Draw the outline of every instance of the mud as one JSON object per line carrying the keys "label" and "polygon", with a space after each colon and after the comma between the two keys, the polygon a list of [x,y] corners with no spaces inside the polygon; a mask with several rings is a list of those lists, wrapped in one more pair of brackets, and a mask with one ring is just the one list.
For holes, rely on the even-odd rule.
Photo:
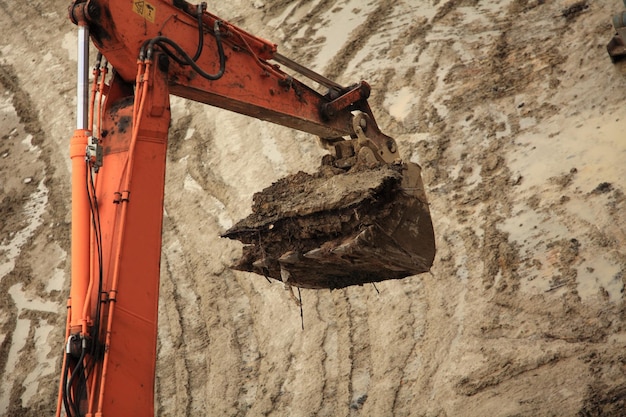
{"label": "mud", "polygon": [[[344,172],[326,165],[313,175],[302,172],[281,179],[253,197],[252,214],[227,231],[223,236],[238,240],[245,244],[242,257],[234,267],[239,270],[254,272],[296,286],[305,288],[330,289],[400,278],[429,271],[432,262],[434,242],[431,222],[426,203],[410,195],[403,187],[403,175],[406,165],[383,165],[374,169],[360,168]],[[425,248],[426,253],[413,253],[414,247],[404,242],[420,240],[419,248]]]}

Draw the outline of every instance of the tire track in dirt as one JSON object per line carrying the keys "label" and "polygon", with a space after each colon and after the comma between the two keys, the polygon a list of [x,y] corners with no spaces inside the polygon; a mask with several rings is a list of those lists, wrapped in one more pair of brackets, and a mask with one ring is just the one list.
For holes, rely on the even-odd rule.
{"label": "tire track in dirt", "polygon": [[402,368],[394,398],[392,410],[397,414],[401,414],[407,409],[419,409],[419,404],[412,406],[408,405],[415,401],[414,387],[419,379],[424,367],[424,359],[421,348],[423,344],[426,331],[426,325],[424,318],[428,310],[427,300],[424,295],[424,287],[423,283],[419,283],[413,291],[406,294],[407,302],[409,306],[406,316],[406,323],[407,331],[412,333],[407,334],[408,344],[412,344],[407,350],[407,356],[403,361],[405,364]]}
{"label": "tire track in dirt", "polygon": [[326,65],[323,72],[328,79],[339,79],[348,64],[371,38],[378,33],[371,28],[380,26],[394,11],[393,0],[384,0],[377,3],[376,9],[368,15],[364,22],[351,32],[349,39]]}
{"label": "tire track in dirt", "polygon": [[258,338],[256,334],[255,311],[251,297],[259,297],[259,294],[245,285],[241,285],[236,274],[228,270],[224,270],[225,279],[234,283],[234,290],[238,293],[243,293],[245,303],[239,303],[238,309],[235,313],[234,325],[236,330],[234,341],[239,358],[239,373],[241,381],[234,385],[239,386],[238,391],[235,397],[236,401],[233,405],[239,415],[245,415],[253,406],[256,398],[259,385],[260,373],[260,360],[261,352]]}
{"label": "tire track in dirt", "polygon": [[[189,118],[183,118],[175,125],[171,139],[174,145],[169,154],[170,166],[168,177],[169,184],[181,184],[174,199],[166,196],[167,221],[170,225],[164,234],[164,250],[169,253],[174,244],[178,247],[174,260],[171,254],[166,254],[169,280],[178,282],[172,292],[178,316],[182,324],[179,336],[183,343],[187,381],[175,390],[179,395],[187,398],[186,407],[190,416],[200,410],[211,409],[224,415],[243,415],[253,404],[259,382],[259,354],[250,302],[245,294],[250,291],[238,284],[237,276],[226,268],[218,253],[207,253],[205,247],[198,246],[199,242],[184,238],[195,231],[186,219],[190,217],[201,219],[200,227],[209,240],[217,240],[224,227],[218,224],[217,213],[207,213],[201,199],[208,196],[227,203],[235,194],[229,190],[215,172],[210,171],[203,159],[213,146],[192,130],[193,121]],[[175,350],[161,350],[160,362],[167,363],[169,356],[181,354]],[[203,272],[206,265],[212,261],[213,266],[208,276]],[[171,405],[162,408],[161,414],[171,414]],[[207,354],[212,351],[220,351],[223,355]],[[189,177],[194,182],[192,187],[187,186]]]}
{"label": "tire track in dirt", "polygon": [[[372,362],[370,341],[371,339],[368,322],[369,316],[367,301],[369,297],[361,291],[357,292],[350,292],[348,300],[349,309],[348,314],[350,318],[350,330],[349,334],[350,342],[350,349],[349,360],[351,367],[350,378],[348,382],[348,398],[350,402],[350,415],[358,415],[360,410],[367,401],[370,383]],[[370,291],[372,286],[368,286]]]}
{"label": "tire track in dirt", "polygon": [[[0,413],[28,416],[38,414],[43,410],[52,408],[56,400],[56,377],[57,355],[49,346],[60,346],[65,319],[56,312],[62,309],[62,287],[51,276],[64,267],[61,261],[45,258],[46,254],[66,253],[69,249],[69,234],[65,223],[66,203],[61,197],[68,188],[54,178],[62,171],[56,168],[54,143],[48,142],[43,125],[38,116],[38,105],[23,85],[23,72],[24,64],[0,53],[0,84],[10,97],[12,107],[18,119],[18,126],[7,126],[16,134],[2,137],[5,158],[0,173],[2,177],[2,236],[13,237],[9,245],[19,245],[15,257],[2,267],[10,267],[0,278],[0,296],[3,301],[0,308],[2,340],[0,347],[0,376],[3,382],[0,388]],[[29,40],[29,32],[24,24],[24,16],[0,3],[2,11],[0,17],[3,27],[8,20],[14,30],[10,36],[21,36]],[[20,150],[29,154],[20,162],[17,158]],[[20,144],[16,143],[22,135],[26,137]],[[28,220],[23,223],[17,219]]]}
{"label": "tire track in dirt", "polygon": [[[199,301],[201,295],[198,289],[198,272],[193,257],[188,254],[195,252],[184,238],[187,231],[179,228],[175,213],[167,217],[167,227],[164,232],[166,254],[164,261],[166,272],[164,287],[170,290],[164,293],[166,297],[161,306],[167,311],[169,318],[166,322],[173,322],[174,332],[160,336],[162,346],[167,344],[167,348],[160,349],[159,353],[160,373],[165,374],[159,378],[162,382],[160,391],[172,395],[164,397],[159,414],[167,415],[173,412],[192,416],[197,410],[207,408],[209,403],[204,388],[211,372],[210,356],[205,353],[210,343],[211,325],[203,315]],[[169,403],[168,399],[175,399],[175,404]],[[169,373],[174,383],[166,377]],[[169,339],[174,335],[174,340]]]}
{"label": "tire track in dirt", "polygon": [[235,190],[224,182],[212,168],[207,158],[215,147],[215,142],[210,131],[198,128],[192,116],[189,114],[177,120],[173,120],[173,125],[168,136],[168,169],[176,169],[183,159],[188,174],[191,180],[199,185],[204,193],[215,198],[228,208],[229,203],[236,194]]}
{"label": "tire track in dirt", "polygon": [[[35,340],[46,343],[51,334],[58,337],[62,332],[51,332],[58,327],[62,328],[64,321],[56,312],[57,308],[46,301],[51,297],[59,301],[59,288],[48,289],[47,281],[52,271],[34,267],[38,261],[30,253],[52,248],[56,237],[59,242],[68,241],[67,231],[51,229],[48,225],[60,225],[65,216],[54,209],[63,205],[58,196],[51,195],[49,185],[53,183],[44,179],[56,171],[50,162],[50,150],[45,147],[43,130],[34,110],[35,106],[28,93],[21,87],[14,69],[10,64],[0,64],[0,84],[12,97],[12,105],[19,120],[15,136],[3,138],[3,141],[16,141],[21,134],[28,135],[22,146],[11,143],[11,149],[16,155],[20,146],[23,152],[30,152],[32,161],[29,166],[2,167],[3,195],[15,180],[21,181],[21,185],[14,185],[13,197],[3,196],[2,214],[8,221],[3,223],[3,236],[9,237],[7,252],[12,252],[12,245],[20,245],[14,254],[7,253],[9,260],[3,266],[3,274],[0,278],[0,296],[3,301],[0,311],[3,338],[0,348],[0,372],[3,382],[0,386],[0,412],[30,416],[50,405],[53,399],[51,382],[56,378],[54,366],[49,363],[50,352],[46,350],[47,345],[35,345]],[[45,394],[49,401],[45,403],[33,402],[33,395]],[[38,367],[32,356],[46,362],[43,368]],[[22,217],[30,220],[26,223],[10,221]],[[24,182],[20,177],[26,175]],[[42,209],[44,204],[49,210]],[[5,163],[12,161],[5,158]]]}
{"label": "tire track in dirt", "polygon": [[[510,207],[506,199],[498,198],[501,192],[506,193],[510,173],[502,163],[506,138],[498,138],[498,132],[502,130],[498,120],[501,116],[490,110],[484,112],[474,104],[493,98],[487,96],[480,98],[467,96],[484,91],[488,96],[502,94],[499,89],[499,77],[510,72],[507,64],[502,65],[508,45],[505,40],[508,35],[503,29],[513,16],[507,14],[503,16],[492,16],[489,20],[500,40],[491,44],[486,60],[479,65],[479,77],[468,78],[468,73],[462,79],[474,80],[479,85],[455,83],[471,89],[458,95],[454,91],[451,98],[444,102],[453,113],[446,113],[445,123],[439,123],[443,130],[439,135],[445,137],[443,147],[438,139],[433,147],[439,150],[436,156],[437,166],[433,177],[442,183],[442,191],[455,190],[451,197],[459,209],[454,214],[459,225],[465,224],[468,218],[479,225],[468,225],[466,230],[458,234],[461,240],[460,244],[470,248],[473,243],[482,252],[477,265],[470,261],[466,265],[470,277],[477,275],[482,276],[483,286],[487,291],[499,278],[499,285],[495,292],[497,298],[502,291],[513,292],[517,290],[515,273],[510,270],[510,266],[515,264],[515,249],[511,248],[506,235],[499,231],[497,225],[502,218],[510,215]],[[464,113],[470,115],[464,120],[477,127],[473,131],[488,135],[480,149],[469,150],[459,155],[454,142],[455,134]],[[435,16],[435,20],[444,25],[449,24],[448,16],[459,15],[451,12],[463,2],[448,2],[442,11]],[[454,83],[449,77],[459,65],[441,55],[433,61],[452,69],[448,73],[440,75],[447,84]],[[439,49],[442,53],[465,41],[452,37]],[[468,177],[472,177],[477,170],[480,181],[467,193],[465,183]],[[438,167],[461,166],[456,179]],[[467,100],[468,105],[466,110],[456,104],[455,99]],[[459,328],[454,340],[472,328],[471,323],[469,328]],[[458,278],[463,275],[455,264],[452,271]],[[476,241],[482,230],[482,241]]]}
{"label": "tire track in dirt", "polygon": [[[332,301],[326,294],[310,293],[307,298],[314,298],[313,304],[313,308],[316,314],[313,318],[308,318],[307,323],[314,322],[325,324],[322,326],[315,326],[315,330],[322,333],[319,348],[321,353],[320,364],[322,383],[320,390],[320,402],[314,414],[321,416],[332,416],[338,408],[337,393],[339,389],[337,381],[337,376],[339,372],[338,365],[338,336],[336,326],[328,320]],[[312,310],[309,307],[305,312]],[[307,313],[307,318],[311,315]]]}
{"label": "tire track in dirt", "polygon": [[[0,365],[0,376],[3,381],[2,388],[11,387],[0,395],[0,414],[12,416],[32,416],[52,413],[56,406],[58,382],[65,323],[65,301],[67,297],[65,279],[68,275],[69,265],[66,261],[69,250],[69,191],[67,147],[74,122],[67,93],[74,81],[68,68],[74,66],[63,47],[63,38],[57,35],[65,29],[61,18],[66,12],[67,3],[63,1],[9,2],[2,1],[0,5],[0,26],[7,28],[0,42],[0,81],[12,96],[12,106],[20,119],[17,136],[10,141],[22,140],[22,152],[15,146],[6,158],[2,160],[2,167],[9,174],[8,181],[0,180],[2,186],[13,184],[22,196],[14,201],[8,214],[2,208],[2,217],[22,221],[31,231],[19,249],[13,269],[0,282],[0,297],[8,302],[0,303],[0,316],[4,316],[7,310],[11,309],[12,332],[2,335],[1,359],[12,363]],[[2,333],[9,329],[3,325]],[[26,177],[30,182],[22,182]]]}
{"label": "tire track in dirt", "polygon": [[[198,328],[188,321],[199,314],[196,303],[190,301],[196,293],[189,291],[187,280],[176,279],[172,265],[176,265],[177,275],[188,276],[192,271],[185,259],[175,226],[167,218],[164,227],[164,233],[173,234],[177,239],[164,248],[166,252],[161,263],[164,270],[161,276],[163,281],[161,287],[163,295],[161,299],[160,306],[162,313],[159,318],[159,345],[158,354],[160,358],[165,350],[175,350],[178,354],[166,360],[173,360],[174,366],[161,367],[162,360],[157,361],[158,375],[157,393],[164,400],[158,404],[157,416],[162,414],[162,409],[167,405],[180,414],[184,409],[184,414],[188,416],[191,411],[193,385],[191,380],[190,371],[199,372],[206,372],[206,363],[201,363],[190,366],[190,353],[191,346],[186,343],[190,335],[201,333],[203,329]],[[166,404],[171,401],[175,403]]]}
{"label": "tire track in dirt", "polygon": [[360,411],[365,405],[368,397],[371,366],[371,354],[368,342],[370,340],[367,307],[361,294],[352,291],[348,289],[342,289],[333,293],[335,319],[338,327],[345,330],[337,335],[337,349],[336,353],[339,367],[337,376],[338,380],[344,382],[337,385],[335,393],[337,404],[347,404],[347,411],[341,415],[350,416],[358,415]]}
{"label": "tire track in dirt", "polygon": [[[232,408],[242,415],[252,406],[255,400],[258,374],[259,365],[257,360],[259,356],[258,343],[254,329],[254,316],[249,296],[236,273],[226,268],[218,278],[224,280],[227,286],[224,300],[229,309],[228,320],[228,326],[233,329],[230,339],[230,343],[233,347],[233,366],[236,367],[239,381],[230,383],[228,395],[233,399]],[[257,296],[253,292],[251,296]]]}
{"label": "tire track in dirt", "polygon": [[[528,42],[520,49],[517,29],[513,27],[501,33],[489,56],[494,57],[492,64],[482,68],[494,71],[481,74],[479,86],[471,85],[471,90],[446,102],[449,106],[457,98],[468,99],[468,112],[472,115],[471,124],[478,127],[477,131],[493,132],[488,136],[489,143],[485,148],[485,157],[479,160],[481,183],[464,196],[462,192],[451,197],[469,207],[458,211],[458,224],[464,224],[463,217],[475,219],[476,210],[479,210],[484,236],[481,246],[483,265],[483,277],[484,291],[479,291],[478,296],[488,296],[493,302],[483,316],[507,319],[501,321],[495,320],[493,326],[483,326],[481,330],[485,335],[495,330],[500,337],[512,337],[518,330],[513,323],[523,323],[536,314],[535,327],[549,327],[549,323],[541,323],[540,315],[550,311],[557,317],[573,316],[575,320],[590,320],[594,314],[581,305],[575,294],[575,282],[572,296],[565,298],[565,306],[563,310],[554,307],[549,299],[534,298],[540,306],[535,310],[522,305],[518,295],[521,277],[517,266],[520,262],[517,245],[509,240],[508,235],[500,230],[500,224],[511,215],[512,203],[506,199],[494,199],[499,193],[514,194],[515,181],[510,180],[515,176],[504,164],[507,154],[512,148],[507,136],[517,134],[520,128],[519,117],[514,113],[505,114],[504,120],[494,112],[481,115],[474,103],[492,99],[489,95],[500,101],[518,93],[515,88],[529,91],[530,83],[537,80],[536,76],[548,68],[548,88],[554,88],[559,85],[557,76],[564,74],[558,65],[565,60],[551,42]],[[499,363],[508,370],[499,377],[471,375],[469,381],[461,380],[463,384],[469,382],[482,386],[505,384],[509,378],[514,378],[526,369],[537,367],[552,366],[553,362],[565,361],[567,356],[559,356],[547,361],[540,355],[535,355],[530,361],[507,365],[507,359],[490,358],[492,362]],[[590,326],[586,332],[582,326],[557,320],[559,328],[551,331],[572,343],[590,341],[595,344],[606,337],[606,332],[599,330],[597,325]],[[437,144],[429,146],[437,149],[437,163],[448,167],[477,161],[470,151],[457,164],[448,152],[441,152],[442,146],[438,139]],[[556,114],[556,107],[548,103],[532,104],[528,107],[539,109],[532,112],[538,123]],[[569,239],[561,251],[563,271],[571,275],[572,251],[566,248],[576,240]],[[523,65],[516,67],[521,60],[515,56],[527,55],[526,45],[542,45],[524,60],[535,70]],[[499,26],[508,26],[520,10],[513,4]],[[536,37],[544,36],[543,27],[538,25],[538,30],[529,32]],[[462,190],[464,177],[460,177],[453,189]],[[443,176],[448,184],[450,179],[436,172],[433,177],[438,179]],[[474,93],[485,94],[482,98],[470,97]],[[514,85],[513,91],[507,87],[502,90],[501,85]],[[448,129],[447,134],[454,138],[453,129]],[[532,343],[537,345],[550,344],[549,340],[545,342]],[[543,335],[547,339],[551,339],[549,331]],[[566,363],[558,366],[564,367],[571,366]],[[495,86],[487,93],[489,85]],[[448,118],[447,123],[456,122]],[[559,31],[558,27],[549,30]]]}

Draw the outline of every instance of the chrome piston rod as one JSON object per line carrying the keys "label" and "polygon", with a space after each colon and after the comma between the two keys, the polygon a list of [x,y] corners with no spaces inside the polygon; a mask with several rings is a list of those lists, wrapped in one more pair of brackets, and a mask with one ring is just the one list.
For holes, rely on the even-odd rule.
{"label": "chrome piston rod", "polygon": [[88,126],[89,112],[89,28],[84,25],[78,25],[78,32],[77,55],[78,66],[77,79],[77,129],[84,130],[90,130],[92,126]]}

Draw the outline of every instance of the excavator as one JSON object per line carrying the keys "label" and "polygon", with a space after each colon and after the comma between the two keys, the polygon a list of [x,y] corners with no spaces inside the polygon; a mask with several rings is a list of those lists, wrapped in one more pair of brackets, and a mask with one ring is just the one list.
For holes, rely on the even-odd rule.
{"label": "excavator", "polygon": [[[182,0],[74,0],[69,7],[69,18],[78,28],[77,126],[70,141],[71,175],[71,282],[56,416],[153,416],[162,223],[167,143],[171,118],[170,94],[316,135],[328,151],[315,174],[299,172],[274,183],[253,197],[252,213],[222,235],[243,242],[242,257],[232,268],[252,272],[297,288],[335,289],[415,275],[429,271],[435,255],[434,233],[419,165],[401,160],[396,141],[380,131],[369,105],[370,86],[364,81],[348,86],[340,85],[280,54],[275,44],[250,34],[207,11],[206,2],[195,5]],[[99,51],[90,76],[90,43]]]}

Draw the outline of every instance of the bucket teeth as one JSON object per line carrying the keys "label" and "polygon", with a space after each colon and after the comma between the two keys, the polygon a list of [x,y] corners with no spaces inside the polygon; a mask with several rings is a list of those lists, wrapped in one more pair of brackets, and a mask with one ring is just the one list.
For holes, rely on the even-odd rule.
{"label": "bucket teeth", "polygon": [[281,279],[284,283],[288,283],[289,282],[291,277],[291,273],[286,269],[281,266],[280,271]]}
{"label": "bucket teeth", "polygon": [[301,258],[299,253],[292,251],[288,251],[283,254],[278,260],[281,264],[296,264],[300,262]]}
{"label": "bucket teeth", "polygon": [[324,260],[325,258],[324,253],[321,248],[315,248],[303,254],[304,257],[309,259],[316,260]]}
{"label": "bucket teeth", "polygon": [[336,255],[341,256],[348,254],[350,251],[351,242],[347,242],[347,243],[342,244],[332,249],[331,252]]}
{"label": "bucket teeth", "polygon": [[254,267],[260,269],[264,268],[268,268],[269,265],[266,258],[264,257],[253,262],[252,265]]}

